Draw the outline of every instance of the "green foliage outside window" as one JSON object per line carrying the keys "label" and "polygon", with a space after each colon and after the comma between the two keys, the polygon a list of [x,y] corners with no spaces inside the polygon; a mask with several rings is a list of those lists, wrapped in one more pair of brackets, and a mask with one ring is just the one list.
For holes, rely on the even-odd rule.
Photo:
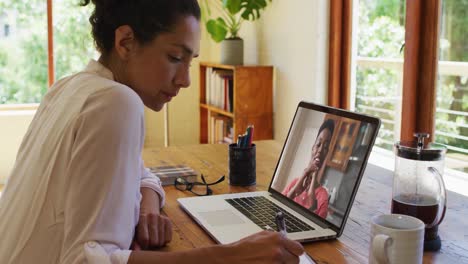
{"label": "green foliage outside window", "polygon": [[[0,37],[0,104],[39,103],[48,89],[47,31],[46,1],[40,0],[25,1],[15,0],[3,0],[0,5],[3,15],[12,18],[15,25],[9,37]],[[91,12],[91,7],[80,7],[77,1],[54,1],[53,19],[54,23],[54,45],[55,77],[58,79],[82,70],[95,53],[88,18]]]}
{"label": "green foliage outside window", "polygon": [[[383,1],[361,0],[359,8],[358,55],[361,57],[365,57],[389,59],[403,59],[403,54],[400,50],[405,38],[404,19],[404,14],[399,0],[387,0]],[[379,68],[362,68],[358,67],[356,74],[356,110],[362,112],[379,117],[383,120],[376,144],[382,148],[391,149],[394,141],[394,134],[395,124],[390,122],[396,122],[395,116],[398,111],[396,102],[401,83],[401,80],[398,71]]]}
{"label": "green foliage outside window", "polygon": [[[440,43],[440,59],[446,61],[451,61],[468,62],[468,0],[444,0],[442,3],[441,39],[444,41]],[[468,113],[468,76],[440,76],[438,81],[437,102],[437,107],[446,110]],[[450,114],[439,110],[436,115],[436,130],[451,134],[459,135],[463,137],[468,137],[468,116],[463,116],[459,114]],[[445,135],[436,135],[436,141],[445,144],[468,151],[468,140],[452,137]]]}
{"label": "green foliage outside window", "polygon": [[[404,22],[406,0],[359,0],[358,56],[365,57],[393,59],[402,59],[404,54],[400,52],[404,39]],[[396,108],[396,100],[401,83],[397,71],[374,68],[357,68],[356,75],[356,107],[357,111],[379,116],[382,120],[395,121]],[[468,62],[467,30],[468,26],[468,0],[443,0],[442,5],[440,44],[440,60]],[[440,75],[437,90],[437,108],[451,111],[468,112],[468,76],[450,76]],[[468,137],[468,116],[437,111],[436,116],[436,132]],[[389,122],[383,122],[376,145],[388,149],[392,149],[392,143],[398,136],[394,137],[394,125]],[[468,150],[468,140],[440,134],[435,136],[437,142],[463,149]],[[375,111],[375,109],[386,110],[390,111]]]}

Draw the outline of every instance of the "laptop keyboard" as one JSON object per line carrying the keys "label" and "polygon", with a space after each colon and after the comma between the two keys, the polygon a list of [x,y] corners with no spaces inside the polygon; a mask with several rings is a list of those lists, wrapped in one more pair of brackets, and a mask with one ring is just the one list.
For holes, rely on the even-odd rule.
{"label": "laptop keyboard", "polygon": [[272,230],[278,231],[275,222],[275,217],[277,212],[281,211],[285,216],[285,221],[286,225],[287,233],[292,233],[305,231],[316,230],[314,228],[308,225],[296,217],[292,215],[288,212],[278,206],[274,203],[264,197],[260,196],[256,196],[252,197],[248,197],[229,199],[224,199],[234,207],[260,227],[265,230]]}

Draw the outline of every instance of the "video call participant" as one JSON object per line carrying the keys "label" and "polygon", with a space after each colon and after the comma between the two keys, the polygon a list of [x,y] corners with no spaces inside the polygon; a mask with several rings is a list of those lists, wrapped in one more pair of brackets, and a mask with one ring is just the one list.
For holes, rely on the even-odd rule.
{"label": "video call participant", "polygon": [[322,218],[326,218],[328,211],[328,197],[329,195],[326,189],[322,186],[323,182],[323,173],[319,175],[319,173],[325,164],[325,159],[328,153],[330,143],[334,129],[334,120],[328,119],[320,126],[318,135],[313,146],[312,146],[310,159],[308,164],[301,176],[294,179],[289,183],[283,191],[282,194],[293,200],[304,207],[311,210]]}

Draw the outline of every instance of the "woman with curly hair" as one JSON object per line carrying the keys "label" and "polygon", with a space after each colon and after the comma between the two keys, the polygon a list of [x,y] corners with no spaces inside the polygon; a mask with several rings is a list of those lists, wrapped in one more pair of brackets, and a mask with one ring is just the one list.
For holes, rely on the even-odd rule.
{"label": "woman with curly hair", "polygon": [[[95,8],[90,20],[94,39],[101,56],[98,60],[91,60],[83,71],[57,81],[43,99],[18,152],[16,163],[0,201],[0,233],[2,241],[0,248],[0,264],[33,263],[228,263],[297,263],[304,248],[298,243],[287,239],[274,232],[262,232],[228,245],[218,245],[177,252],[154,251],[172,240],[172,227],[169,219],[160,214],[165,195],[159,180],[145,169],[141,157],[144,138],[144,105],[157,112],[183,89],[190,85],[189,69],[192,59],[198,55],[200,38],[200,9],[196,0],[92,0]],[[90,0],[84,0],[83,5],[89,4]]]}

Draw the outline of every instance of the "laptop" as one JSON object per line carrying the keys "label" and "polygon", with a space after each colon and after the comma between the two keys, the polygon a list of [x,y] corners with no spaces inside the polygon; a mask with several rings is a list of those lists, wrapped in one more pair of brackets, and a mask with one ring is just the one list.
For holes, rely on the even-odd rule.
{"label": "laptop", "polygon": [[277,230],[275,223],[275,214],[280,211],[285,215],[288,239],[304,242],[331,239],[339,237],[343,231],[362,177],[380,125],[380,120],[377,118],[302,101],[298,105],[269,187],[267,191],[262,191],[198,197],[181,198],[177,199],[181,207],[218,243],[225,244],[233,242],[263,230]]}

